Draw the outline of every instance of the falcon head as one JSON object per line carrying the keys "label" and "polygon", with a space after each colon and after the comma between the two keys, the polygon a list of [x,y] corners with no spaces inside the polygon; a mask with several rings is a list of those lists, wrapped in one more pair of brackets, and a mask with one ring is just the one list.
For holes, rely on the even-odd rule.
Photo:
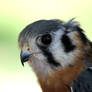
{"label": "falcon head", "polygon": [[68,66],[74,66],[78,59],[83,59],[86,50],[89,43],[88,39],[87,39],[79,25],[78,22],[71,20],[67,22],[66,23],[59,20],[40,20],[33,23],[28,25],[28,26],[24,28],[22,32],[20,33],[18,41],[20,49],[21,49],[21,62],[23,66],[24,64],[24,62],[28,61],[28,62],[31,66],[37,75],[42,75],[47,76],[49,73],[54,72],[58,70],[63,69]]}

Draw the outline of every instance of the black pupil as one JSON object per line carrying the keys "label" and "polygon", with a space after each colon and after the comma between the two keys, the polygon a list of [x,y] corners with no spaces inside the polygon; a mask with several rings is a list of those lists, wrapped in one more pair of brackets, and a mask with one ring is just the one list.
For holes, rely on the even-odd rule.
{"label": "black pupil", "polygon": [[45,45],[49,45],[51,42],[51,36],[48,34],[44,35],[43,35],[41,39],[41,42]]}

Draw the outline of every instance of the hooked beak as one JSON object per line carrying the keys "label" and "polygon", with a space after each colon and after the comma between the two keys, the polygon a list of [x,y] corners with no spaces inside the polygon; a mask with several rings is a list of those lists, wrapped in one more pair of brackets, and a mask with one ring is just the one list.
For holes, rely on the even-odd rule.
{"label": "hooked beak", "polygon": [[20,56],[21,62],[24,67],[24,62],[26,62],[30,59],[28,58],[32,58],[30,57],[34,54],[33,53],[25,51],[21,51]]}

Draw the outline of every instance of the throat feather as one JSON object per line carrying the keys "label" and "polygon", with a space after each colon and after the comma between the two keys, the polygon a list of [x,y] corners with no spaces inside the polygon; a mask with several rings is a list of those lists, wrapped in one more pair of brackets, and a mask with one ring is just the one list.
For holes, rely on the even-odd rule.
{"label": "throat feather", "polygon": [[70,66],[72,67],[69,66],[61,70],[57,71],[53,73],[50,73],[47,78],[42,77],[38,77],[38,80],[43,91],[44,92],[70,92],[71,88],[70,90],[70,86],[73,81],[74,80],[78,77],[83,70],[84,68],[84,64],[78,61],[75,65],[76,66]]}

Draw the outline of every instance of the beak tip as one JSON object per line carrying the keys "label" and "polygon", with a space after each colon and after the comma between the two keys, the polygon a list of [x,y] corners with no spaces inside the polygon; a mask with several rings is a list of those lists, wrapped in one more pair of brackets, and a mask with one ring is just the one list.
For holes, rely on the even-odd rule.
{"label": "beak tip", "polygon": [[22,66],[24,67],[24,63],[25,62],[21,61]]}
{"label": "beak tip", "polygon": [[33,55],[29,52],[21,51],[20,57],[22,66],[24,67],[24,63],[28,61],[30,57],[30,55]]}
{"label": "beak tip", "polygon": [[22,63],[23,68],[24,67],[24,63]]}

